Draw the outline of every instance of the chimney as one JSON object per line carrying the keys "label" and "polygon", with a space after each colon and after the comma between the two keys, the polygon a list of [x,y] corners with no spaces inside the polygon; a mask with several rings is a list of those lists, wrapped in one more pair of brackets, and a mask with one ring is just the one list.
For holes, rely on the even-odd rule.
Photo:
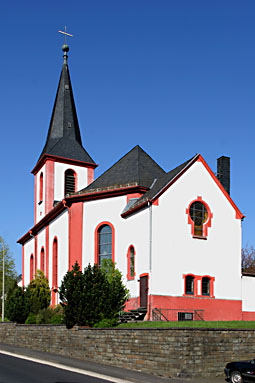
{"label": "chimney", "polygon": [[228,193],[230,196],[230,157],[222,156],[221,157],[217,159],[217,177],[218,179],[221,183],[224,188]]}

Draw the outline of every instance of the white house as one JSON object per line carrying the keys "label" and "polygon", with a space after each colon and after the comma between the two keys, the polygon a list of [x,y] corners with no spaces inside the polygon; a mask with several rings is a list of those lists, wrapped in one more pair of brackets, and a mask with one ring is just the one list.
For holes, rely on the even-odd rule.
{"label": "white house", "polygon": [[38,268],[43,270],[49,281],[52,292],[52,305],[58,304],[57,288],[66,273],[77,260],[82,269],[90,263],[101,263],[104,258],[112,259],[122,273],[131,296],[126,308],[146,307],[150,318],[157,309],[172,319],[192,314],[196,318],[202,317],[207,320],[228,320],[255,319],[255,303],[251,292],[255,287],[255,278],[241,275],[241,222],[244,217],[229,195],[230,175],[230,159],[224,156],[218,159],[217,178],[199,153],[171,171],[164,171],[141,147],[136,146],[94,181],[95,163],[82,145],[67,61],[68,46],[63,45],[64,61],[46,143],[37,163],[32,172],[35,177],[35,225],[17,241],[23,245],[23,286],[28,285]]}

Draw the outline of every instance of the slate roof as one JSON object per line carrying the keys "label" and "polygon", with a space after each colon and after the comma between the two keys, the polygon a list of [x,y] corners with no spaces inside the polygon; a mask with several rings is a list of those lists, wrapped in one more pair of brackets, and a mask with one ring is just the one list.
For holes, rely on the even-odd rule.
{"label": "slate roof", "polygon": [[151,201],[180,173],[199,156],[197,153],[196,155],[191,158],[175,168],[167,173],[164,174],[157,178],[154,182],[151,188],[140,197],[129,209],[125,208],[123,212],[124,213],[130,212],[135,209],[142,205],[147,201]]}
{"label": "slate roof", "polygon": [[64,61],[56,96],[46,142],[38,161],[39,161],[44,154],[53,155],[80,161],[95,164],[93,160],[84,148],[83,149],[78,121],[70,78],[67,62]]}
{"label": "slate roof", "polygon": [[166,174],[164,170],[138,145],[137,145],[110,168],[95,180],[92,184],[78,192],[80,195],[92,192],[96,190],[113,189],[117,187],[130,186],[135,186],[135,185],[149,189],[155,178],[158,178]]}

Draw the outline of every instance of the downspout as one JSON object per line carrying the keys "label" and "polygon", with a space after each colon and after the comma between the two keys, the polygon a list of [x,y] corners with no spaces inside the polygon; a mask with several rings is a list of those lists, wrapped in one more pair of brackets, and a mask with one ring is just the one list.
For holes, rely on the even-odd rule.
{"label": "downspout", "polygon": [[[149,212],[149,268],[150,274],[149,272],[150,278],[150,286],[152,286],[152,248],[152,203],[150,202],[148,202]],[[149,308],[149,313],[148,318],[150,321],[151,317],[151,288],[150,291]]]}

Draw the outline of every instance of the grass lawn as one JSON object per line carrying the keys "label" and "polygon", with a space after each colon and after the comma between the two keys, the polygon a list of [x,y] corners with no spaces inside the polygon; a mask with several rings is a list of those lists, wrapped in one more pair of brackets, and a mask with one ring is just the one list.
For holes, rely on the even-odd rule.
{"label": "grass lawn", "polygon": [[140,321],[142,322],[130,323],[125,323],[118,325],[118,328],[179,328],[216,328],[249,329],[255,329],[255,321],[190,321],[170,322],[160,321],[156,322],[146,321]]}

